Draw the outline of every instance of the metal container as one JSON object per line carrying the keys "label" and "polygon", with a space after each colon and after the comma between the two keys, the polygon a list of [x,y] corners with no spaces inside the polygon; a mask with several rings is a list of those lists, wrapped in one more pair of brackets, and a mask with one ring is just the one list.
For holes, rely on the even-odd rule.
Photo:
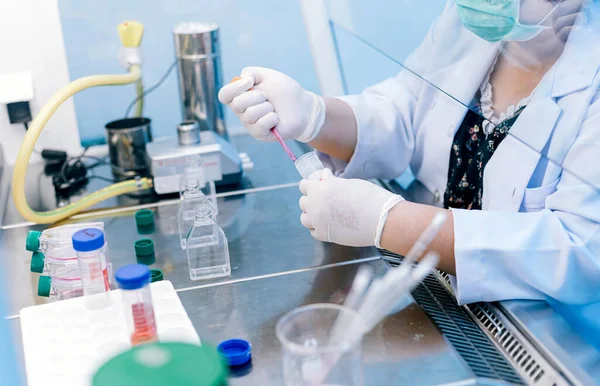
{"label": "metal container", "polygon": [[180,24],[173,30],[176,56],[178,63],[178,74],[183,120],[194,120],[199,122],[201,131],[214,131],[228,141],[228,135],[224,120],[223,108],[216,97],[222,85],[222,73],[220,59],[220,49],[218,25],[214,23],[201,23],[193,22]]}
{"label": "metal container", "polygon": [[180,146],[190,146],[200,144],[201,141],[199,125],[197,121],[185,121],[180,124],[177,127],[178,141]]}
{"label": "metal container", "polygon": [[151,124],[151,119],[139,117],[140,118],[129,118],[112,121],[105,126],[107,133],[107,142],[108,144],[112,173],[120,179],[132,178],[138,176],[144,176],[148,174],[148,167],[146,153],[146,144],[152,141]]}

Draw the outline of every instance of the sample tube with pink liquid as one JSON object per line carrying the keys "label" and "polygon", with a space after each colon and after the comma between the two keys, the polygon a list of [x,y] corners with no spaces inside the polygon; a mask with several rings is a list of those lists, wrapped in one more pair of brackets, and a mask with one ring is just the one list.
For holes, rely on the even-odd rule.
{"label": "sample tube with pink liquid", "polygon": [[125,309],[125,316],[127,320],[130,339],[133,346],[144,343],[157,341],[157,331],[151,293],[149,286],[151,279],[151,273],[147,266],[140,264],[131,264],[122,267],[117,270],[115,276],[116,281],[122,291],[122,299]]}
{"label": "sample tube with pink liquid", "polygon": [[95,228],[85,228],[73,234],[72,239],[73,249],[76,251],[83,288],[83,293],[86,299],[86,306],[91,309],[97,309],[107,307],[110,303],[110,296],[108,292],[110,288],[107,259],[107,251],[104,233],[102,230]]}

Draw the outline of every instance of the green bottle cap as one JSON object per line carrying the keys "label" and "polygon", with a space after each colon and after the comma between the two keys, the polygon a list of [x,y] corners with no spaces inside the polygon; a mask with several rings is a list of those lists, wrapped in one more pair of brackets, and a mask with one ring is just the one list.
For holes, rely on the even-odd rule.
{"label": "green bottle cap", "polygon": [[47,276],[41,276],[39,277],[38,286],[38,296],[46,297],[50,297],[51,285],[51,277]]}
{"label": "green bottle cap", "polygon": [[93,378],[92,386],[128,386],[133,385],[156,386],[172,385],[185,386],[227,386],[227,371],[223,361],[215,348],[206,345],[198,346],[188,344],[172,342],[166,343],[151,343],[139,345],[115,357],[103,365],[96,373]]}
{"label": "green bottle cap", "polygon": [[153,282],[162,281],[163,279],[163,274],[161,270],[157,269],[152,269],[150,270],[151,274],[151,280],[152,284]]}
{"label": "green bottle cap", "polygon": [[43,253],[41,252],[34,252],[32,255],[30,266],[31,272],[40,273],[42,273],[44,268],[44,261],[45,257]]}
{"label": "green bottle cap", "polygon": [[155,227],[153,223],[152,225],[146,226],[137,226],[137,232],[141,235],[147,235],[151,234],[155,232]]}
{"label": "green bottle cap", "polygon": [[136,225],[139,227],[148,227],[154,225],[154,214],[152,210],[148,209],[143,209],[141,210],[140,210],[135,213],[135,217]]}
{"label": "green bottle cap", "polygon": [[154,255],[154,243],[152,239],[147,238],[143,238],[136,241],[135,241],[134,245],[136,256],[145,256]]}
{"label": "green bottle cap", "polygon": [[26,239],[26,250],[30,251],[31,252],[35,252],[39,250],[39,240],[42,232],[38,231],[29,231],[27,236]]}
{"label": "green bottle cap", "polygon": [[138,263],[147,265],[151,265],[155,263],[156,259],[155,257],[154,244],[153,240],[146,238],[135,241],[134,246],[136,256]]}

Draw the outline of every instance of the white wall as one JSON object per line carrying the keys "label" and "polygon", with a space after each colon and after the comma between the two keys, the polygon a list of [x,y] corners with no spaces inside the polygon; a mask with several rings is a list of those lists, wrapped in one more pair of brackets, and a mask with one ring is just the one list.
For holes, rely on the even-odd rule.
{"label": "white wall", "polygon": [[[31,102],[32,115],[35,116],[55,91],[69,82],[69,77],[63,40],[56,0],[0,0],[0,74],[22,71],[32,72],[34,92],[34,96]],[[62,149],[75,154],[80,151],[80,142],[77,126],[73,101],[69,100],[56,112],[44,130],[37,143],[37,149],[47,148]],[[13,164],[25,133],[24,125],[10,125],[5,105],[0,105],[0,143],[3,147],[6,163]]]}
{"label": "white wall", "polygon": [[[300,6],[297,0],[261,0],[257,1],[239,0],[104,0],[100,1],[78,0],[58,0],[62,28],[69,72],[72,78],[98,73],[116,73],[123,72],[116,59],[120,44],[115,25],[125,20],[136,19],[145,25],[141,48],[143,55],[143,80],[145,87],[149,87],[159,80],[175,59],[172,32],[173,27],[183,21],[209,21],[219,24],[223,79],[226,83],[246,66],[263,66],[277,69],[296,79],[305,88],[314,92],[320,91]],[[104,127],[106,123],[123,117],[128,104],[135,98],[135,87],[131,85],[118,87],[98,87],[76,95],[75,104],[79,132],[83,141],[105,136]],[[172,71],[170,75],[162,85],[145,98],[144,115],[151,119],[154,138],[176,135],[176,125],[181,121],[179,96],[176,71]],[[230,109],[225,109],[226,123],[229,128],[241,127],[241,123]]]}
{"label": "white wall", "polygon": [[[332,97],[343,95],[345,93],[340,65],[336,52],[335,41],[333,37],[329,22],[331,17],[330,11],[328,5],[332,6],[332,0],[300,0],[299,2],[301,7],[309,41],[311,46],[311,51],[317,74],[321,90],[321,95]],[[336,0],[333,5],[337,14],[345,13],[347,17],[345,21],[351,25],[350,7],[346,0]]]}

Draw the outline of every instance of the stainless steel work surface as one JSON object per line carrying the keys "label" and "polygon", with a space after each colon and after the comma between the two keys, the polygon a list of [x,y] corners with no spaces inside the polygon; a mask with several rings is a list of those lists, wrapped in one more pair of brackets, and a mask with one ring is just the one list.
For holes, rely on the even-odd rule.
{"label": "stainless steel work surface", "polygon": [[[269,187],[298,182],[300,178],[293,163],[289,159],[278,143],[268,143],[257,141],[248,135],[241,135],[230,137],[238,150],[237,151],[247,153],[254,164],[254,169],[246,172],[242,181],[239,186],[226,187],[220,190],[226,191]],[[55,209],[57,204],[51,177],[44,175],[44,164],[30,164],[26,178],[26,192],[27,200],[31,208],[38,211],[43,211]],[[22,225],[25,221],[15,208],[9,189],[12,177],[12,168],[7,168],[6,173],[0,173],[0,206],[0,217],[3,228],[12,227]],[[147,195],[143,196],[122,196],[106,200],[94,208],[125,207],[135,205],[153,203],[165,199],[172,199],[173,197]],[[108,182],[98,179],[92,178],[89,183],[83,190],[72,197],[71,202],[107,186]],[[108,166],[101,166],[93,170],[92,174],[101,177],[112,179],[113,177]],[[300,145],[290,140],[289,144],[297,155],[304,153]],[[92,164],[95,160],[89,160]]]}
{"label": "stainless steel work surface", "polygon": [[[593,343],[594,339],[598,344],[598,331],[600,331],[600,304],[583,306],[576,306],[557,305],[562,313],[557,311],[546,302],[542,301],[503,301],[500,306],[527,335],[530,340],[540,348],[542,353],[574,384],[585,385],[600,384],[600,351]],[[599,319],[593,316],[598,315]]]}
{"label": "stainless steel work surface", "polygon": [[[275,325],[279,318],[288,311],[305,304],[322,303],[342,303],[359,264],[355,264],[308,271],[237,283],[179,292],[180,297],[201,339],[217,344],[225,339],[242,338],[251,342],[253,359],[250,373],[238,378],[231,378],[231,385],[282,385],[281,348],[275,334]],[[470,370],[418,305],[408,297],[400,302],[399,311],[379,324],[364,340],[364,365],[366,385],[433,385],[451,383],[474,378]],[[380,260],[369,263],[381,273],[388,269],[386,263]]]}
{"label": "stainless steel work surface", "polygon": [[[155,212],[155,232],[149,235],[138,234],[133,216],[136,210],[128,210],[74,221],[104,221],[110,259],[115,268],[135,262],[134,241],[148,236],[154,240],[157,261],[155,266],[163,271],[165,278],[172,281],[176,289],[197,286],[205,286],[220,282],[245,280],[250,278],[360,259],[379,259],[379,252],[374,248],[357,249],[332,245],[315,241],[299,221],[300,211],[298,204],[301,192],[295,186],[245,194],[237,194],[219,198],[219,212],[218,221],[228,237],[232,275],[228,278],[214,281],[190,281],[185,251],[180,248],[177,221],[178,201],[152,208]],[[10,314],[17,314],[21,308],[47,301],[36,295],[39,274],[31,273],[29,267],[32,252],[25,251],[25,238],[30,229],[43,230],[43,225],[6,229],[0,232],[0,255],[4,259],[3,268],[11,289]]]}

